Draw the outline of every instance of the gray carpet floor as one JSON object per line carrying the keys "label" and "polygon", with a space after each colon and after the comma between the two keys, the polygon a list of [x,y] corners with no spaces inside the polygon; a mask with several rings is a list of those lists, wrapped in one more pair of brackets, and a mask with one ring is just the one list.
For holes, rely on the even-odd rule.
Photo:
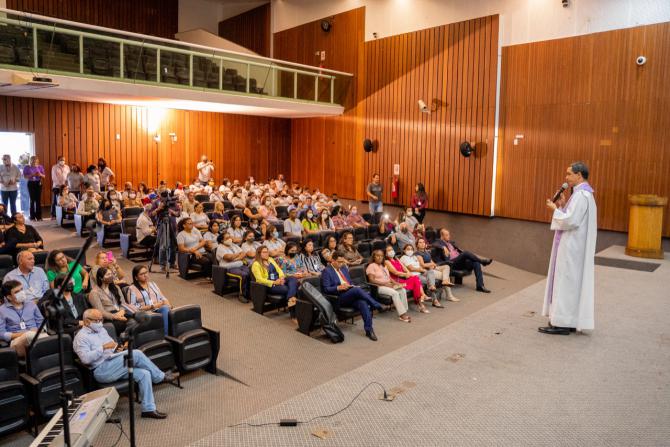
{"label": "gray carpet floor", "polygon": [[[307,419],[332,413],[346,406],[366,384],[376,381],[399,393],[393,402],[380,401],[381,390],[375,386],[368,389],[347,409],[339,414],[293,428],[275,426],[227,428],[192,445],[199,446],[361,446],[529,445],[596,446],[670,446],[670,333],[666,318],[670,310],[670,259],[667,255],[659,268],[652,273],[601,266],[596,266],[596,329],[587,334],[552,336],[538,333],[536,328],[547,321],[539,315],[545,281],[539,281],[510,296],[459,320],[423,338],[258,414],[246,422],[255,423],[277,422],[281,418]],[[599,256],[627,260],[621,247],[610,247]],[[325,439],[316,438],[315,432],[327,433]]]}
{"label": "gray carpet floor", "polygon": [[[397,321],[394,311],[375,316],[375,329],[380,339],[377,343],[365,339],[361,321],[357,319],[355,325],[341,324],[346,338],[345,343],[333,345],[316,332],[311,338],[297,332],[285,313],[274,312],[261,316],[250,311],[249,306],[239,303],[235,297],[219,297],[212,292],[211,282],[182,280],[175,274],[169,280],[155,272],[152,277],[175,306],[197,302],[202,306],[204,324],[220,331],[222,344],[218,365],[225,375],[215,376],[204,373],[188,374],[182,379],[183,391],[169,385],[156,386],[155,391],[158,408],[170,414],[167,421],[137,419],[138,446],[175,446],[193,443],[208,435],[214,436],[227,426],[244,420],[320,385],[347,374],[364,365],[411,345],[417,344],[420,350],[427,342],[426,337],[512,295],[540,280],[539,276],[496,262],[487,268],[486,284],[494,292],[489,295],[473,292],[474,277],[466,278],[464,286],[455,288],[455,294],[463,300],[458,303],[446,303],[446,309],[431,309],[432,313],[426,316],[412,310],[413,322],[408,324]],[[43,222],[36,225],[47,242],[48,249],[78,246],[83,242],[73,231],[57,228],[53,222]],[[107,425],[100,433],[96,445],[105,446],[114,444],[120,434],[116,426]],[[9,446],[28,446],[32,438],[23,432],[1,440]],[[121,397],[116,410],[127,431],[128,401]],[[120,263],[129,275],[134,263],[120,258]],[[90,263],[100,248],[94,245],[86,255]],[[127,439],[122,438],[118,445],[128,445]],[[238,445],[264,445],[253,442]],[[119,259],[120,250],[112,249]]]}

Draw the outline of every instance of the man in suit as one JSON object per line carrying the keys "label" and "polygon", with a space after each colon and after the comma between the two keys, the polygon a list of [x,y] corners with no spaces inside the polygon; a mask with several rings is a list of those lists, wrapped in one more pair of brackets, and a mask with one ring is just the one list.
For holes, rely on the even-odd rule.
{"label": "man in suit", "polygon": [[375,300],[365,291],[359,287],[353,285],[346,265],[346,261],[342,252],[337,249],[332,255],[330,265],[321,273],[321,287],[324,292],[329,295],[334,295],[338,297],[338,302],[339,306],[354,307],[358,309],[363,319],[366,336],[373,341],[379,340],[373,330],[372,321],[372,308],[383,312],[383,306]]}
{"label": "man in suit", "polygon": [[476,279],[476,289],[478,292],[491,293],[484,285],[482,267],[491,264],[492,259],[480,258],[471,252],[461,250],[450,238],[450,232],[444,228],[440,230],[440,238],[433,243],[434,251],[434,260],[439,264],[449,263],[454,270],[474,270]]}

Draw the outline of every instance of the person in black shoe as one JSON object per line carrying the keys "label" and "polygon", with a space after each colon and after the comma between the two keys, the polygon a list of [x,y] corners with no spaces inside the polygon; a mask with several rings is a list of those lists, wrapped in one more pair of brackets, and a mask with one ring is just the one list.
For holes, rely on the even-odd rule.
{"label": "person in black shoe", "polygon": [[484,285],[482,266],[486,266],[492,263],[492,259],[486,258],[481,258],[470,252],[461,250],[450,238],[450,231],[444,228],[440,230],[440,238],[433,243],[435,257],[434,258],[437,263],[441,265],[447,263],[455,270],[474,270],[476,281],[476,289],[478,292],[491,293]]}
{"label": "person in black shoe", "polygon": [[[111,383],[129,376],[124,360],[127,351],[120,349],[118,344],[109,335],[103,325],[103,314],[96,309],[89,309],[84,312],[84,326],[75,336],[73,346],[75,352],[83,364],[92,370],[96,381],[100,383]],[[178,377],[178,373],[169,372],[163,373],[142,351],[134,350],[133,354],[134,366],[133,377],[139,388],[143,418],[164,419],[167,415],[156,410],[152,385],[153,383],[172,382]]]}
{"label": "person in black shoe", "polygon": [[597,231],[597,210],[592,187],[588,184],[589,170],[583,162],[575,162],[566,169],[566,186],[572,188],[572,195],[566,203],[563,187],[554,200],[547,199],[546,206],[553,212],[551,227],[555,232],[549,268],[542,315],[550,317],[549,326],[538,328],[541,333],[566,335],[571,331],[584,329],[589,330],[594,329],[594,261]]}
{"label": "person in black shoe", "polygon": [[344,253],[338,250],[332,254],[330,263],[323,271],[321,275],[321,287],[324,292],[329,295],[334,295],[338,297],[338,304],[342,306],[351,306],[358,309],[363,319],[366,336],[373,341],[377,341],[377,337],[373,329],[372,322],[372,309],[383,311],[383,306],[373,298],[366,291],[352,283],[346,264]]}

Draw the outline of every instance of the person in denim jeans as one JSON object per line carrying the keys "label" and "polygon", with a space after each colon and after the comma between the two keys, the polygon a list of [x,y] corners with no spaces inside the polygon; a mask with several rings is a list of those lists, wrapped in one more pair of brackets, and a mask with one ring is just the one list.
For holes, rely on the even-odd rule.
{"label": "person in denim jeans", "polygon": [[17,213],[16,205],[16,201],[18,194],[18,183],[21,177],[21,173],[17,167],[11,163],[11,159],[10,155],[6,154],[2,156],[2,163],[0,166],[0,194],[2,202],[5,206],[6,209],[11,209],[12,216]]}
{"label": "person in denim jeans", "polygon": [[[128,377],[128,371],[123,358],[128,352],[124,350],[119,351],[117,342],[110,337],[103,325],[103,317],[101,312],[96,309],[89,309],[84,312],[84,326],[77,334],[74,339],[73,348],[83,364],[91,369],[97,382],[102,383],[110,383]],[[153,383],[172,382],[178,377],[178,373],[167,372],[163,373],[143,352],[135,350],[133,354],[134,367],[133,378],[139,387],[142,411],[141,416],[144,418],[165,419],[167,415],[156,410],[152,386]]]}
{"label": "person in denim jeans", "polygon": [[368,184],[366,191],[369,201],[369,205],[370,213],[372,216],[383,211],[383,204],[382,200],[383,186],[380,182],[380,178],[379,174],[375,173],[372,177],[372,182]]}

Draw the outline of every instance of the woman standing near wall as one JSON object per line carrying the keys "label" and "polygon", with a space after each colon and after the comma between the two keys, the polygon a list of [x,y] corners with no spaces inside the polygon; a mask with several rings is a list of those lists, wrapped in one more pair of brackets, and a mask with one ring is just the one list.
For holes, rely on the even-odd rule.
{"label": "woman standing near wall", "polygon": [[28,182],[28,189],[30,201],[29,212],[30,210],[30,220],[35,221],[42,220],[41,215],[41,204],[42,182],[45,177],[44,167],[39,164],[39,158],[33,155],[30,159],[30,164],[23,168],[23,176]]}
{"label": "woman standing near wall", "polygon": [[424,218],[426,213],[427,203],[427,196],[424,185],[421,183],[417,183],[414,193],[412,197],[410,206],[413,209],[419,223],[423,223]]}

